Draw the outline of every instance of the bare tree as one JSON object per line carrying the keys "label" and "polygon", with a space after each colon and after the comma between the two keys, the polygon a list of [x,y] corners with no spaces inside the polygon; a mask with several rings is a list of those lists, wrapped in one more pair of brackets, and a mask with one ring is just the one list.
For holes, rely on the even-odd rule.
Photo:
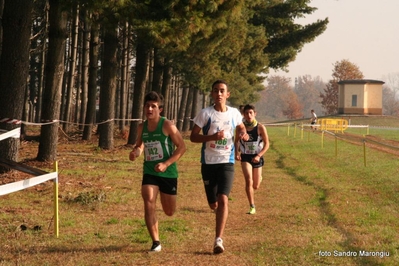
{"label": "bare tree", "polygon": [[303,106],[299,103],[297,95],[293,92],[295,91],[287,91],[287,93],[285,97],[286,99],[286,107],[287,108],[283,109],[283,115],[284,115],[289,119],[298,119],[303,117],[303,113],[302,112]]}
{"label": "bare tree", "polygon": [[281,119],[286,118],[282,111],[288,108],[288,104],[287,100],[289,96],[293,89],[290,83],[292,79],[281,76],[275,75],[271,75],[267,80],[267,85],[265,90],[260,93],[262,99],[257,103],[255,103],[256,109],[259,116],[269,116],[275,119]]}
{"label": "bare tree", "polygon": [[383,86],[382,95],[383,115],[399,115],[399,102],[396,96],[396,92],[389,87],[385,85]]}
{"label": "bare tree", "polygon": [[[304,76],[297,77],[295,83],[294,92],[298,95],[298,100],[303,107],[301,111],[304,114],[310,114],[310,109],[314,109],[316,113],[321,113],[322,110],[320,94],[323,90],[326,84],[319,79],[319,76],[314,79],[309,75],[302,75]],[[323,87],[320,86],[320,82],[321,83]]]}
{"label": "bare tree", "polygon": [[399,72],[395,72],[397,73],[389,73],[386,77],[382,78],[385,80],[385,84],[393,91],[393,95],[395,99],[398,97],[399,85]]}

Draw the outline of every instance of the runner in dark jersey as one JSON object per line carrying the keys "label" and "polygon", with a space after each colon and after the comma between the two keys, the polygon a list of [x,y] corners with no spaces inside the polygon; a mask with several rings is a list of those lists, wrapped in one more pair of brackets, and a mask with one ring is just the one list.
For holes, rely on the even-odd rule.
{"label": "runner in dark jersey", "polygon": [[264,164],[263,154],[269,149],[269,141],[266,128],[255,120],[256,114],[255,107],[249,104],[244,106],[244,123],[249,139],[247,140],[236,140],[236,154],[235,152],[236,159],[241,161],[242,170],[245,178],[246,186],[246,192],[250,207],[248,214],[256,214],[254,195],[254,190],[258,189],[262,180],[262,167]]}

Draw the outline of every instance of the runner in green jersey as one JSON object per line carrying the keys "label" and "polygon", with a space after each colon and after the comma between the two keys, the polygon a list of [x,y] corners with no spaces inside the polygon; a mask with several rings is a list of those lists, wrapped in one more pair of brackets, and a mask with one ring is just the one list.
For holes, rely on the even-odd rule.
{"label": "runner in green jersey", "polygon": [[138,126],[138,137],[134,148],[130,153],[129,157],[133,162],[144,150],[143,176],[141,193],[144,202],[145,218],[146,225],[153,242],[150,251],[161,252],[161,246],[159,237],[158,222],[156,215],[156,200],[159,193],[163,210],[167,216],[172,216],[176,209],[177,181],[178,174],[177,170],[176,161],[186,152],[186,147],[182,136],[173,123],[160,115],[163,107],[163,97],[152,90],[145,96],[144,103],[145,114],[147,119]]}

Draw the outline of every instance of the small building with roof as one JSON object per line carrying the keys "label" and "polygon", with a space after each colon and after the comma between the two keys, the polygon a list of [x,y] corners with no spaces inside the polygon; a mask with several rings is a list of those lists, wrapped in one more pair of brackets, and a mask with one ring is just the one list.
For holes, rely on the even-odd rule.
{"label": "small building with roof", "polygon": [[383,81],[366,79],[361,79],[357,80],[343,80],[338,82],[338,114],[349,114],[372,115],[382,115],[382,86],[384,83]]}

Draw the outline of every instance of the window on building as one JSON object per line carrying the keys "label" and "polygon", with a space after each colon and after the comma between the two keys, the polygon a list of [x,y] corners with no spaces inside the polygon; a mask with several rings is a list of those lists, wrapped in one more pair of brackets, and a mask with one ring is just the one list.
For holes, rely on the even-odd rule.
{"label": "window on building", "polygon": [[357,95],[352,95],[352,107],[356,107],[357,105]]}

